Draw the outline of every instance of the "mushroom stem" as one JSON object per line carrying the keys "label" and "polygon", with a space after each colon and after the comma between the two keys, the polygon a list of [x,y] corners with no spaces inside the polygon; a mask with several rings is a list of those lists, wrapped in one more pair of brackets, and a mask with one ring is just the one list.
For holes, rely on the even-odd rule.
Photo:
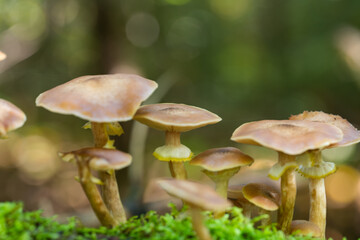
{"label": "mushroom stem", "polygon": [[251,219],[252,204],[248,204],[250,203],[246,204],[243,204],[242,209],[242,214],[246,217],[250,219]]}
{"label": "mushroom stem", "polygon": [[[181,179],[183,180],[187,179],[187,173],[184,164],[184,162],[181,162],[169,161],[169,166],[172,177],[173,177],[177,179]],[[168,145],[177,146],[181,144],[180,137],[180,133],[178,132],[165,131],[165,145]]]}
{"label": "mushroom stem", "polygon": [[[292,221],[294,210],[296,195],[296,187],[295,168],[290,168],[285,171],[281,177],[281,204],[279,212],[279,222],[278,220],[279,227],[283,232],[288,233],[290,229],[290,226]],[[295,161],[296,156],[290,155],[284,154],[286,153],[279,152],[279,164],[283,165],[291,161]]]}
{"label": "mushroom stem", "polygon": [[228,184],[229,179],[221,179],[220,181],[216,181],[216,185],[215,189],[217,193],[221,196],[226,199],[227,198],[227,194]]}
{"label": "mushroom stem", "polygon": [[[326,194],[325,189],[324,178],[310,178],[309,181],[310,204],[309,221],[316,224],[320,228],[321,232],[321,237],[323,238],[325,237],[326,221]],[[321,150],[314,150],[309,152],[310,156],[313,164],[314,165],[321,162]]]}
{"label": "mushroom stem", "polygon": [[268,215],[268,218],[265,218],[261,219],[261,226],[265,226],[270,225],[272,221],[271,220],[271,215],[270,211],[264,210],[266,209],[259,208],[259,215],[264,215],[264,214]]}
{"label": "mushroom stem", "polygon": [[116,222],[114,218],[112,217],[104,203],[96,186],[91,180],[91,173],[89,167],[86,165],[88,164],[78,160],[77,161],[78,168],[80,179],[80,183],[90,203],[92,208],[95,213],[101,224],[108,227],[112,227],[116,226]]}
{"label": "mushroom stem", "polygon": [[191,211],[193,229],[195,230],[197,237],[198,235],[199,240],[210,240],[212,239],[208,229],[204,226],[204,219],[201,210],[198,208],[190,205],[190,213]]}
{"label": "mushroom stem", "polygon": [[[111,170],[113,171],[109,173],[104,171],[99,171],[99,177],[104,184],[102,187],[102,194],[105,204],[108,208],[110,212],[114,217],[117,222],[120,223],[126,222],[126,216],[124,208],[121,201],[117,182],[116,177],[115,171]],[[95,147],[104,147],[109,139],[106,131],[105,124],[101,123],[91,122],[91,127],[94,139],[94,143]]]}

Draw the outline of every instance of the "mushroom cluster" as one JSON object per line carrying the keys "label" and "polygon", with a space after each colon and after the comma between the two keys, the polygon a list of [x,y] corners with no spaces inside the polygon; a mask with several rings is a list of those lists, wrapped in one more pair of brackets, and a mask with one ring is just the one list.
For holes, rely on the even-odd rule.
{"label": "mushroom cluster", "polygon": [[[321,156],[321,151],[327,148],[342,147],[360,142],[360,132],[346,120],[339,116],[318,112],[306,112],[293,116],[285,120],[263,120],[241,124],[232,134],[231,140],[239,143],[261,146],[275,150],[278,154],[278,161],[268,172],[269,179],[282,181],[280,191],[268,184],[256,183],[237,183],[229,186],[229,181],[244,166],[250,167],[255,159],[233,147],[219,147],[206,150],[194,157],[190,148],[181,143],[180,134],[198,128],[217,123],[222,120],[219,116],[207,110],[198,107],[176,103],[162,103],[140,106],[157,88],[157,83],[136,75],[126,74],[110,74],[79,77],[49,90],[39,95],[36,100],[36,105],[56,113],[74,115],[86,121],[83,128],[91,129],[95,146],[58,153],[64,161],[75,163],[78,169],[78,180],[86,195],[94,212],[102,225],[112,227],[128,221],[121,200],[115,171],[129,166],[132,161],[131,155],[115,149],[111,136],[124,134],[120,122],[135,120],[152,128],[165,132],[165,145],[156,148],[153,154],[158,160],[168,162],[173,179],[161,179],[156,183],[169,194],[180,199],[190,207],[189,213],[192,217],[194,229],[200,240],[210,240],[211,236],[203,223],[203,210],[212,211],[214,219],[223,216],[231,205],[242,208],[244,216],[251,218],[254,212],[271,216],[262,220],[262,226],[276,222],[279,229],[288,234],[311,234],[317,237],[325,238],[326,216],[326,202],[324,178],[335,172],[336,168],[334,163],[324,161]],[[296,196],[296,172],[309,179],[310,203],[309,221],[300,220],[292,221]],[[7,132],[22,126],[26,119],[25,113],[10,103],[0,98],[0,138],[5,137]],[[215,188],[187,180],[188,176],[184,163],[189,161],[190,167],[195,166],[203,168],[203,172],[215,183]],[[0,52],[0,61],[7,56]],[[278,211],[277,219],[273,215]]]}

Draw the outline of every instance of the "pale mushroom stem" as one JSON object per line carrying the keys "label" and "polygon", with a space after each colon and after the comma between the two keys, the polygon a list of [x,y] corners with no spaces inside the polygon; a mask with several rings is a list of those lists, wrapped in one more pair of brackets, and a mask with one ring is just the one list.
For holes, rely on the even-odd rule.
{"label": "pale mushroom stem", "polygon": [[227,194],[228,184],[229,179],[224,180],[223,178],[221,181],[217,181],[216,184],[216,185],[215,189],[217,193],[221,196],[226,199],[227,198]]}
{"label": "pale mushroom stem", "polygon": [[[184,162],[181,162],[169,161],[169,166],[172,177],[173,177],[177,179],[181,179],[183,180],[187,179],[187,175],[186,170],[184,164]],[[180,139],[180,134],[181,133],[177,132],[166,131],[165,136],[165,145],[179,146],[181,144]]]}
{"label": "pale mushroom stem", "polygon": [[270,225],[272,221],[271,220],[271,215],[270,211],[264,210],[266,209],[259,208],[259,215],[262,215],[267,214],[268,216],[268,218],[261,219],[261,226],[265,226]]}
{"label": "pale mushroom stem", "polygon": [[[309,181],[310,204],[309,221],[316,224],[320,228],[321,232],[321,237],[323,238],[325,237],[326,221],[326,194],[325,189],[324,178],[310,178]],[[312,164],[315,165],[321,162],[321,150],[314,150],[309,152],[313,161]]]}
{"label": "pale mushroom stem", "polygon": [[108,227],[112,227],[116,226],[116,222],[109,212],[102,199],[96,185],[91,181],[91,173],[89,167],[85,162],[77,160],[78,169],[80,178],[80,183],[90,203],[92,208],[95,213],[101,224]]}
{"label": "pale mushroom stem", "polygon": [[[279,212],[279,222],[278,220],[279,227],[283,232],[288,233],[290,229],[290,227],[293,217],[295,203],[296,195],[296,187],[295,168],[290,168],[285,171],[281,177],[281,204]],[[279,152],[279,162],[282,166],[288,162],[295,161],[296,156],[290,155],[284,154],[286,153]]]}
{"label": "pale mushroom stem", "polygon": [[196,207],[194,207],[190,205],[190,210],[192,218],[192,223],[194,230],[196,233],[199,240],[210,240],[212,239],[208,229],[204,226],[204,219],[202,213],[200,209]]}
{"label": "pale mushroom stem", "polygon": [[246,217],[250,219],[251,219],[251,216],[252,208],[251,204],[243,204],[242,209],[242,214]]}
{"label": "pale mushroom stem", "polygon": [[[110,169],[110,172],[103,171],[99,171],[99,177],[104,184],[102,187],[102,194],[104,201],[110,212],[118,223],[122,223],[126,222],[126,216],[124,208],[121,201],[118,186],[116,179],[115,171]],[[91,127],[93,134],[95,147],[104,147],[109,139],[106,131],[104,123],[99,123],[91,122],[92,127]]]}

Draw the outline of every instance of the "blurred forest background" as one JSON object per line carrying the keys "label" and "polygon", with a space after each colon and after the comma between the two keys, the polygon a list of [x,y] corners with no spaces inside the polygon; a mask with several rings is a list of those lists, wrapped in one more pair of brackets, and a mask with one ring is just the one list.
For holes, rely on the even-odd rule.
{"label": "blurred forest background", "polygon": [[[0,141],[0,201],[23,201],[27,210],[43,209],[45,215],[59,215],[59,221],[76,214],[86,225],[97,225],[96,220],[80,187],[73,178],[77,175],[75,166],[62,162],[57,156],[57,151],[66,151],[92,145],[91,131],[80,128],[86,122],[73,116],[60,115],[35,107],[35,98],[42,92],[81,75],[113,73],[135,73],[158,82],[160,87],[148,102],[170,102],[190,104],[210,110],[223,118],[223,122],[183,134],[181,140],[197,154],[209,148],[227,146],[237,146],[257,160],[252,167],[241,170],[230,183],[265,181],[274,184],[279,184],[267,178],[267,172],[277,158],[275,152],[258,147],[242,146],[230,141],[231,133],[243,122],[265,119],[283,119],[306,110],[319,110],[340,115],[360,128],[360,1],[320,0],[210,0],[206,1],[184,0],[63,0],[56,1],[34,0],[0,0],[0,49],[9,56],[0,65],[0,97],[9,100],[24,110],[29,120],[23,128],[10,134],[9,139]],[[150,209],[164,210],[168,197],[157,189],[152,180],[156,177],[169,176],[167,164],[156,161],[150,153],[164,142],[163,133],[148,129],[131,121],[122,124],[126,133],[115,140],[119,149],[134,154],[133,165],[117,173],[122,197],[129,214],[138,214]],[[339,239],[343,236],[353,239],[360,236],[360,154],[358,145],[324,152],[324,158],[337,163],[339,171],[326,179],[328,206],[328,236]],[[307,180],[299,176],[295,219],[307,219],[309,206]],[[198,169],[187,166],[191,177],[212,184]]]}

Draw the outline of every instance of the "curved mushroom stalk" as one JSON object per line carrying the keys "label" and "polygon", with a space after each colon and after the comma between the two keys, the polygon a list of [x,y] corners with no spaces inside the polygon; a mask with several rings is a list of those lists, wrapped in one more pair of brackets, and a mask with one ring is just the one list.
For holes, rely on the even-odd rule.
{"label": "curved mushroom stalk", "polygon": [[200,209],[196,207],[194,207],[190,205],[190,211],[192,219],[192,225],[196,233],[197,237],[201,240],[210,240],[212,239],[208,229],[204,226],[204,219],[202,213]]}
{"label": "curved mushroom stalk", "polygon": [[95,184],[92,180],[92,175],[90,169],[88,165],[88,161],[83,161],[76,157],[75,156],[78,167],[79,177],[79,181],[89,201],[92,208],[100,222],[103,226],[112,227],[116,226],[118,224],[110,213],[103,201],[97,188]]}

